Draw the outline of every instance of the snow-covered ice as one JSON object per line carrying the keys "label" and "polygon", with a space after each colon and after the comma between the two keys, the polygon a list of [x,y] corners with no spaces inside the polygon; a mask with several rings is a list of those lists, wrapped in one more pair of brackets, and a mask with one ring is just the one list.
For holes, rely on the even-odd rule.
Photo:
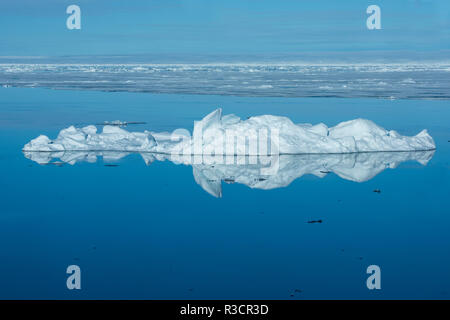
{"label": "snow-covered ice", "polygon": [[343,122],[333,127],[327,127],[323,122],[315,125],[307,124],[296,124],[286,117],[270,115],[256,116],[243,120],[233,114],[223,116],[220,108],[195,123],[192,138],[186,129],[182,135],[179,129],[172,133],[159,133],[147,131],[141,132],[130,132],[116,126],[104,125],[102,132],[98,133],[96,127],[92,125],[81,128],[71,127],[61,130],[56,139],[52,140],[43,134],[32,140],[23,147],[23,151],[78,151],[82,150],[155,152],[171,154],[251,155],[282,154],[349,153],[366,152],[435,150],[435,142],[425,129],[414,136],[404,136],[393,130],[386,130],[369,120],[357,119]]}
{"label": "snow-covered ice", "polygon": [[129,151],[150,151],[156,146],[156,142],[153,136],[148,131],[140,132],[129,132],[116,126],[105,125],[101,133],[97,133],[97,128],[92,125],[81,128],[69,127],[60,131],[57,138],[53,140],[44,135],[37,137],[24,146],[23,151],[73,151],[90,150]]}

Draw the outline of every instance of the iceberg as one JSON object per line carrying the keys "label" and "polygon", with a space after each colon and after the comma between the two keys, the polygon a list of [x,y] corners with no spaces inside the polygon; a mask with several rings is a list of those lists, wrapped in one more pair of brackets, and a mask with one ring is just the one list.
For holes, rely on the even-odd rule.
{"label": "iceberg", "polygon": [[[403,161],[416,160],[425,166],[434,154],[435,144],[431,136],[424,130],[414,136],[403,136],[393,130],[386,130],[369,120],[359,119],[343,122],[333,127],[328,127],[324,124],[296,124],[286,117],[270,115],[256,116],[243,120],[234,114],[222,115],[222,109],[218,108],[199,121],[195,121],[192,136],[188,130],[178,129],[172,132],[130,132],[116,125],[104,125],[100,133],[94,125],[78,128],[71,126],[60,131],[55,140],[41,134],[23,147],[24,156],[40,164],[74,164],[81,161],[94,163],[101,156],[104,162],[116,161],[132,153],[140,153],[147,166],[155,161],[170,161],[174,163],[192,166],[194,179],[205,191],[216,197],[222,197],[222,182],[243,184],[251,188],[266,190],[288,186],[291,182],[307,174],[311,174],[321,178],[333,173],[344,179],[359,182],[367,181],[387,168],[394,168]],[[53,162],[57,158],[61,162]]]}
{"label": "iceberg", "polygon": [[234,114],[222,115],[222,109],[218,108],[199,121],[195,121],[192,136],[186,129],[177,129],[172,133],[164,132],[160,133],[148,131],[140,132],[130,132],[117,126],[107,125],[103,126],[102,132],[98,132],[96,127],[92,125],[80,128],[72,126],[60,131],[56,139],[51,139],[43,134],[32,140],[23,147],[23,151],[106,151],[129,152],[146,152],[172,154],[214,156],[220,155],[237,156],[250,156],[298,154],[333,154],[373,152],[420,151],[435,150],[435,142],[425,129],[414,136],[404,136],[393,130],[387,130],[366,119],[357,119],[343,122],[333,127],[327,127],[323,122],[315,125],[309,124],[295,124],[288,117],[269,115],[256,116],[243,120]]}

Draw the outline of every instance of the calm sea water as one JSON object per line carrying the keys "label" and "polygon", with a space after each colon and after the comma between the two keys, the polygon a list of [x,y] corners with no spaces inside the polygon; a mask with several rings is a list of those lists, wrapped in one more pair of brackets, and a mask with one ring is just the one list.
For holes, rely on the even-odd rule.
{"label": "calm sea water", "polygon": [[[448,299],[450,295],[450,165],[450,110],[448,101],[315,98],[236,97],[212,95],[179,95],[78,91],[61,91],[31,88],[0,88],[0,243],[0,298],[90,298],[209,299],[230,298],[241,299],[384,298],[427,298]],[[438,148],[425,166],[416,161],[401,162],[396,168],[388,168],[367,181],[359,183],[328,174],[321,178],[305,174],[285,187],[263,190],[222,182],[222,198],[216,198],[204,191],[194,180],[192,167],[174,164],[169,161],[156,161],[147,166],[140,155],[134,154],[111,162],[100,157],[95,163],[83,162],[58,165],[41,165],[26,158],[20,148],[41,133],[54,138],[59,130],[72,124],[82,125],[114,120],[147,122],[143,125],[129,126],[127,130],[171,131],[178,128],[192,128],[193,121],[204,116],[218,106],[243,118],[251,115],[272,114],[288,116],[295,122],[325,123],[330,126],[357,117],[367,118],[386,128],[412,135],[427,127]],[[82,273],[82,290],[66,289],[66,267],[72,264],[80,265]],[[368,291],[366,268],[372,264],[381,266],[381,290]],[[322,220],[322,223],[306,223],[311,220]]]}

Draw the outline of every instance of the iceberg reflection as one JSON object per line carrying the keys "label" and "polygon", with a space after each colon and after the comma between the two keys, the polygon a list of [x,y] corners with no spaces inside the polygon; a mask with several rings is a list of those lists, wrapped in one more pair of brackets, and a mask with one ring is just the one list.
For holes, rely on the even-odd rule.
{"label": "iceberg reflection", "polygon": [[[343,179],[358,182],[368,181],[387,168],[394,169],[401,163],[407,161],[417,161],[423,165],[427,164],[434,154],[434,150],[430,151],[388,152],[349,153],[343,154],[314,154],[258,156],[234,156],[231,161],[224,161],[223,156],[208,156],[208,161],[198,161],[197,156],[181,157],[175,157],[169,154],[155,153],[140,153],[147,166],[156,161],[170,161],[176,164],[192,165],[195,181],[207,192],[216,197],[222,197],[222,182],[243,184],[249,187],[266,190],[284,187],[288,186],[291,182],[307,174],[311,174],[321,178],[330,173],[334,173]],[[65,163],[73,165],[79,162],[86,162],[95,163],[98,157],[102,157],[104,162],[116,161],[134,152],[90,151],[62,151],[58,152],[24,151],[25,157],[40,164],[58,164]]]}

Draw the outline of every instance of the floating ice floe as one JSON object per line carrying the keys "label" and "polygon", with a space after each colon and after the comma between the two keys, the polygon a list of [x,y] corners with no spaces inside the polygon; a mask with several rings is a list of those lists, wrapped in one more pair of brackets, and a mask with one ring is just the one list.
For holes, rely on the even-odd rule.
{"label": "floating ice floe", "polygon": [[243,120],[233,114],[222,116],[222,109],[217,109],[199,121],[195,121],[192,138],[187,130],[177,130],[173,133],[159,133],[147,131],[141,132],[130,132],[117,126],[105,125],[101,133],[97,132],[97,127],[92,125],[81,128],[75,128],[74,126],[61,130],[57,138],[53,140],[44,135],[32,140],[24,146],[23,151],[108,151],[149,152],[190,155],[194,154],[206,156],[216,155],[243,155],[247,156],[258,155],[291,154],[317,154],[395,151],[423,151],[435,149],[435,142],[425,129],[413,137],[403,136],[393,130],[386,130],[369,120],[361,119],[347,121],[330,128],[322,123],[316,125],[306,124],[294,124],[289,118],[271,115],[256,116]]}
{"label": "floating ice floe", "polygon": [[222,109],[217,109],[199,121],[195,122],[192,136],[187,130],[179,129],[172,133],[162,132],[130,132],[118,126],[105,125],[100,133],[93,125],[80,128],[70,127],[60,131],[56,139],[52,140],[46,136],[42,135],[32,140],[24,146],[23,150],[26,157],[40,164],[74,164],[80,161],[95,162],[100,155],[105,162],[115,161],[131,153],[140,153],[147,165],[156,160],[163,161],[167,160],[180,164],[192,166],[195,181],[208,193],[217,197],[222,197],[222,182],[243,184],[249,187],[267,190],[287,186],[294,180],[306,174],[312,174],[321,178],[332,172],[343,179],[359,182],[367,181],[387,168],[394,168],[403,161],[416,160],[425,166],[434,154],[435,145],[431,136],[424,130],[412,137],[403,136],[395,131],[385,130],[369,120],[359,119],[343,122],[329,129],[325,124],[294,124],[289,118],[270,115],[258,116],[242,120],[234,115],[222,115]]}

